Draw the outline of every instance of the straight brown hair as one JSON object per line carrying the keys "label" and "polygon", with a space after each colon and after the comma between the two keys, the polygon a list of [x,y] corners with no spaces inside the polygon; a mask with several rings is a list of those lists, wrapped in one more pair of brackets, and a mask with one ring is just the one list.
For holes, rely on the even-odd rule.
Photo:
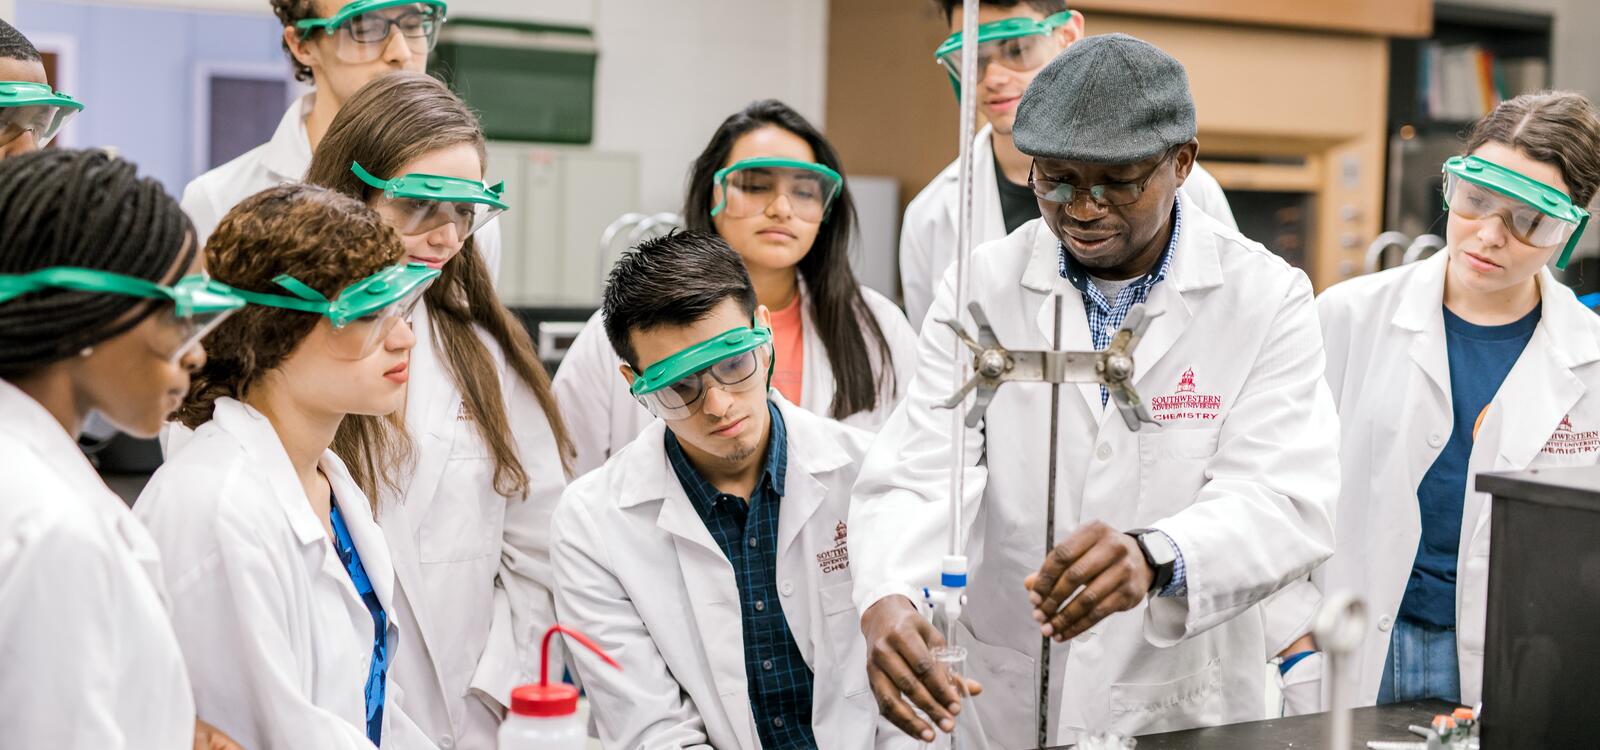
{"label": "straight brown hair", "polygon": [[1466,153],[1471,154],[1487,142],[1498,142],[1522,152],[1534,160],[1554,165],[1559,169],[1568,187],[1571,200],[1580,208],[1587,207],[1600,187],[1600,116],[1591,102],[1581,94],[1565,91],[1546,91],[1532,94],[1525,94],[1503,102],[1473,126],[1468,137]]}
{"label": "straight brown hair", "polygon": [[[554,434],[564,471],[570,476],[574,447],[560,414],[546,373],[526,329],[498,299],[486,265],[470,236],[459,254],[447,263],[424,299],[434,329],[433,346],[441,356],[494,461],[494,490],[507,497],[525,497],[530,479],[517,454],[503,395],[491,355],[473,327],[486,331],[505,354],[511,369],[534,393]],[[318,147],[305,180],[368,201],[376,192],[352,173],[351,164],[357,162],[374,175],[387,179],[397,176],[406,164],[438,149],[472,143],[486,167],[485,139],[476,116],[440,82],[423,74],[401,72],[385,75],[367,84],[344,104]]]}

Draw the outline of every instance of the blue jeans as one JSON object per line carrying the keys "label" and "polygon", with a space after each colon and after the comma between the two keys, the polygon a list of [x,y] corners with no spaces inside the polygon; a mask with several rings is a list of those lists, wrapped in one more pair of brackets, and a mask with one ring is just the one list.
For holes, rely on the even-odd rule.
{"label": "blue jeans", "polygon": [[1390,638],[1390,646],[1377,699],[1378,705],[1434,698],[1459,703],[1460,685],[1456,635],[1454,628],[1441,628],[1404,618],[1396,618]]}

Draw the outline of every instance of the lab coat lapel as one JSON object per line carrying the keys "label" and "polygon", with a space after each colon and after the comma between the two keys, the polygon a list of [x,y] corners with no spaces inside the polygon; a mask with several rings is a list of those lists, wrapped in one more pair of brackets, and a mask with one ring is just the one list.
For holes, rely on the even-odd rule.
{"label": "lab coat lapel", "polygon": [[271,175],[281,183],[304,181],[312,157],[312,153],[305,125],[305,120],[314,102],[315,91],[302,96],[288,108],[264,150],[261,163]]}
{"label": "lab coat lapel", "polygon": [[1433,396],[1438,403],[1448,405],[1451,397],[1448,367],[1447,346],[1442,313],[1445,275],[1449,253],[1440,252],[1424,261],[1408,284],[1391,320],[1391,325],[1412,333],[1408,354],[1413,363],[1423,372],[1434,387]]}
{"label": "lab coat lapel", "polygon": [[817,477],[845,465],[849,459],[838,444],[811,433],[804,418],[794,416],[797,408],[783,400],[782,396],[774,392],[771,397],[778,405],[786,426],[788,459],[785,480],[785,492],[780,505],[778,554],[780,558],[787,556],[794,542],[827,498],[828,487]]}
{"label": "lab coat lapel", "polygon": [[[1031,243],[1029,261],[1023,272],[1021,286],[1030,292],[1028,305],[1040,337],[1037,348],[1051,349],[1055,340],[1054,297],[1060,295],[1062,310],[1062,349],[1073,351],[1088,351],[1093,349],[1082,294],[1060,275],[1060,242],[1040,218],[1021,228],[1013,238]],[[1081,383],[1074,386],[1092,416],[1102,412],[1098,385]],[[1033,343],[1007,341],[998,330],[1003,345],[1020,349],[1036,348]]]}
{"label": "lab coat lapel", "polygon": [[412,320],[419,345],[412,350],[412,378],[407,391],[406,424],[409,433],[419,444],[413,453],[416,463],[405,488],[404,501],[412,518],[421,518],[435,497],[455,436],[462,400],[434,343],[431,319],[425,305],[419,307]]}
{"label": "lab coat lapel", "polygon": [[335,503],[340,510],[353,544],[381,605],[392,621],[395,615],[394,602],[394,570],[389,549],[383,533],[374,519],[372,506],[366,494],[359,489],[342,461],[330,450],[325,453],[320,463],[321,469],[330,482]]}
{"label": "lab coat lapel", "polygon": [[[1004,218],[1000,204],[998,186],[995,179],[995,168],[992,139],[992,126],[986,124],[975,136],[973,144],[973,208],[974,230],[971,235],[973,248],[984,243],[1006,236]],[[946,206],[950,227],[958,229],[960,208],[959,190],[953,190],[956,200],[949,201]],[[959,161],[939,179],[948,179],[959,182]]]}
{"label": "lab coat lapel", "polygon": [[311,510],[305,494],[281,441],[269,420],[262,413],[232,398],[219,398],[215,403],[212,422],[239,441],[255,466],[260,467],[298,542],[303,546],[311,546],[321,550],[327,549],[326,534],[321,522]]}
{"label": "lab coat lapel", "polygon": [[[665,423],[656,419],[638,436],[620,468],[635,478],[619,505],[626,508],[658,504],[656,525],[672,537],[687,600],[687,612],[704,652],[710,675],[744,675],[742,636],[739,595],[730,562],[720,549],[688,497],[671,466],[664,447]],[[720,705],[734,730],[740,734],[742,746],[754,747],[757,741],[749,733],[751,722],[745,679],[719,685]]]}
{"label": "lab coat lapel", "polygon": [[1152,390],[1145,378],[1173,348],[1186,332],[1193,318],[1193,308],[1205,291],[1224,284],[1217,244],[1216,223],[1191,205],[1185,205],[1189,209],[1184,216],[1166,278],[1150,289],[1145,305],[1149,313],[1156,315],[1133,351],[1135,366],[1135,387],[1145,396]]}
{"label": "lab coat lapel", "polygon": [[1526,348],[1498,392],[1516,400],[1516,413],[1504,415],[1495,469],[1501,471],[1526,469],[1547,443],[1565,418],[1587,391],[1584,382],[1572,369],[1600,359],[1600,343],[1586,333],[1587,327],[1572,317],[1593,314],[1563,298],[1572,294],[1555,280],[1548,269],[1541,269],[1540,280],[1542,291],[1541,320]]}

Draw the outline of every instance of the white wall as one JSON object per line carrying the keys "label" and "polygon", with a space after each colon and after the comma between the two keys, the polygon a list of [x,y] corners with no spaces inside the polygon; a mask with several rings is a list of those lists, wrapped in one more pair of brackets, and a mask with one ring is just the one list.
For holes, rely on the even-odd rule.
{"label": "white wall", "polygon": [[683,181],[688,168],[722,120],[753,100],[770,97],[783,100],[819,126],[823,120],[827,15],[827,2],[817,0],[594,0],[600,54],[597,87],[595,149],[639,153],[641,209],[648,212],[681,210]]}

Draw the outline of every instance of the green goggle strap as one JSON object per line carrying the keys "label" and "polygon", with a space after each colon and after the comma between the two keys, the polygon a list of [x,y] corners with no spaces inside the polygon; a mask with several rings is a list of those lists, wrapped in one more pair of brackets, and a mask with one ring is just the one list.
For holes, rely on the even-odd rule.
{"label": "green goggle strap", "polygon": [[414,173],[387,180],[376,177],[358,163],[353,161],[351,171],[368,186],[384,191],[386,196],[440,202],[473,203],[488,205],[504,211],[510,206],[503,199],[505,188],[504,181],[492,186],[484,182],[452,177]]}
{"label": "green goggle strap", "polygon": [[237,295],[254,304],[317,314],[327,317],[336,328],[340,328],[374,310],[380,309],[407,296],[419,286],[436,278],[441,272],[418,262],[393,266],[378,272],[346,288],[332,301],[291,275],[285,274],[274,277],[273,282],[294,296],[289,296],[236,289]]}
{"label": "green goggle strap", "polygon": [[[1041,20],[1015,17],[980,25],[978,29],[978,45],[988,42],[1027,36],[1047,34],[1070,22],[1076,11],[1066,10],[1051,15]],[[935,62],[942,64],[944,58],[960,50],[963,45],[963,36],[961,32],[956,32],[947,37],[935,50]],[[960,80],[957,76],[947,70],[953,86],[959,95]]]}
{"label": "green goggle strap", "polygon": [[728,175],[740,170],[758,168],[788,168],[806,170],[820,174],[832,181],[832,189],[824,199],[825,208],[824,221],[831,210],[832,203],[842,190],[843,179],[839,173],[823,164],[778,157],[757,157],[739,161],[721,169],[714,173],[713,182],[724,186],[723,198],[711,211],[710,215],[715,217],[726,207],[727,201],[725,181]]}
{"label": "green goggle strap", "polygon": [[54,91],[48,85],[32,82],[0,81],[0,107],[53,106],[79,111],[83,110],[84,105],[66,94]]}
{"label": "green goggle strap", "polygon": [[[1589,212],[1573,204],[1569,196],[1557,188],[1533,179],[1513,170],[1475,156],[1456,156],[1449,159],[1443,164],[1443,171],[1475,184],[1523,202],[1546,215],[1577,225],[1555,265],[1559,270],[1565,268],[1581,237],[1589,218]],[[1447,196],[1445,207],[1449,209]]]}
{"label": "green goggle strap", "polygon": [[442,0],[358,0],[345,6],[330,18],[315,18],[299,20],[295,25],[299,31],[302,39],[308,38],[313,31],[321,29],[331,32],[358,15],[391,7],[420,4],[438,7],[441,20],[447,13],[447,4]]}
{"label": "green goggle strap", "polygon": [[[769,328],[755,326],[753,322],[751,326],[734,328],[715,337],[685,349],[647,368],[644,373],[636,378],[630,388],[630,393],[636,397],[647,395],[665,388],[687,376],[698,372],[724,359],[750,351],[772,343],[772,333]],[[772,371],[776,366],[769,366],[769,387]]]}
{"label": "green goggle strap", "polygon": [[223,312],[243,307],[247,301],[237,290],[201,275],[185,276],[171,287],[143,279],[100,270],[72,267],[53,267],[19,275],[0,275],[0,304],[24,294],[49,288],[57,288],[83,292],[116,294],[126,296],[173,301],[179,318],[187,318],[195,315]]}

